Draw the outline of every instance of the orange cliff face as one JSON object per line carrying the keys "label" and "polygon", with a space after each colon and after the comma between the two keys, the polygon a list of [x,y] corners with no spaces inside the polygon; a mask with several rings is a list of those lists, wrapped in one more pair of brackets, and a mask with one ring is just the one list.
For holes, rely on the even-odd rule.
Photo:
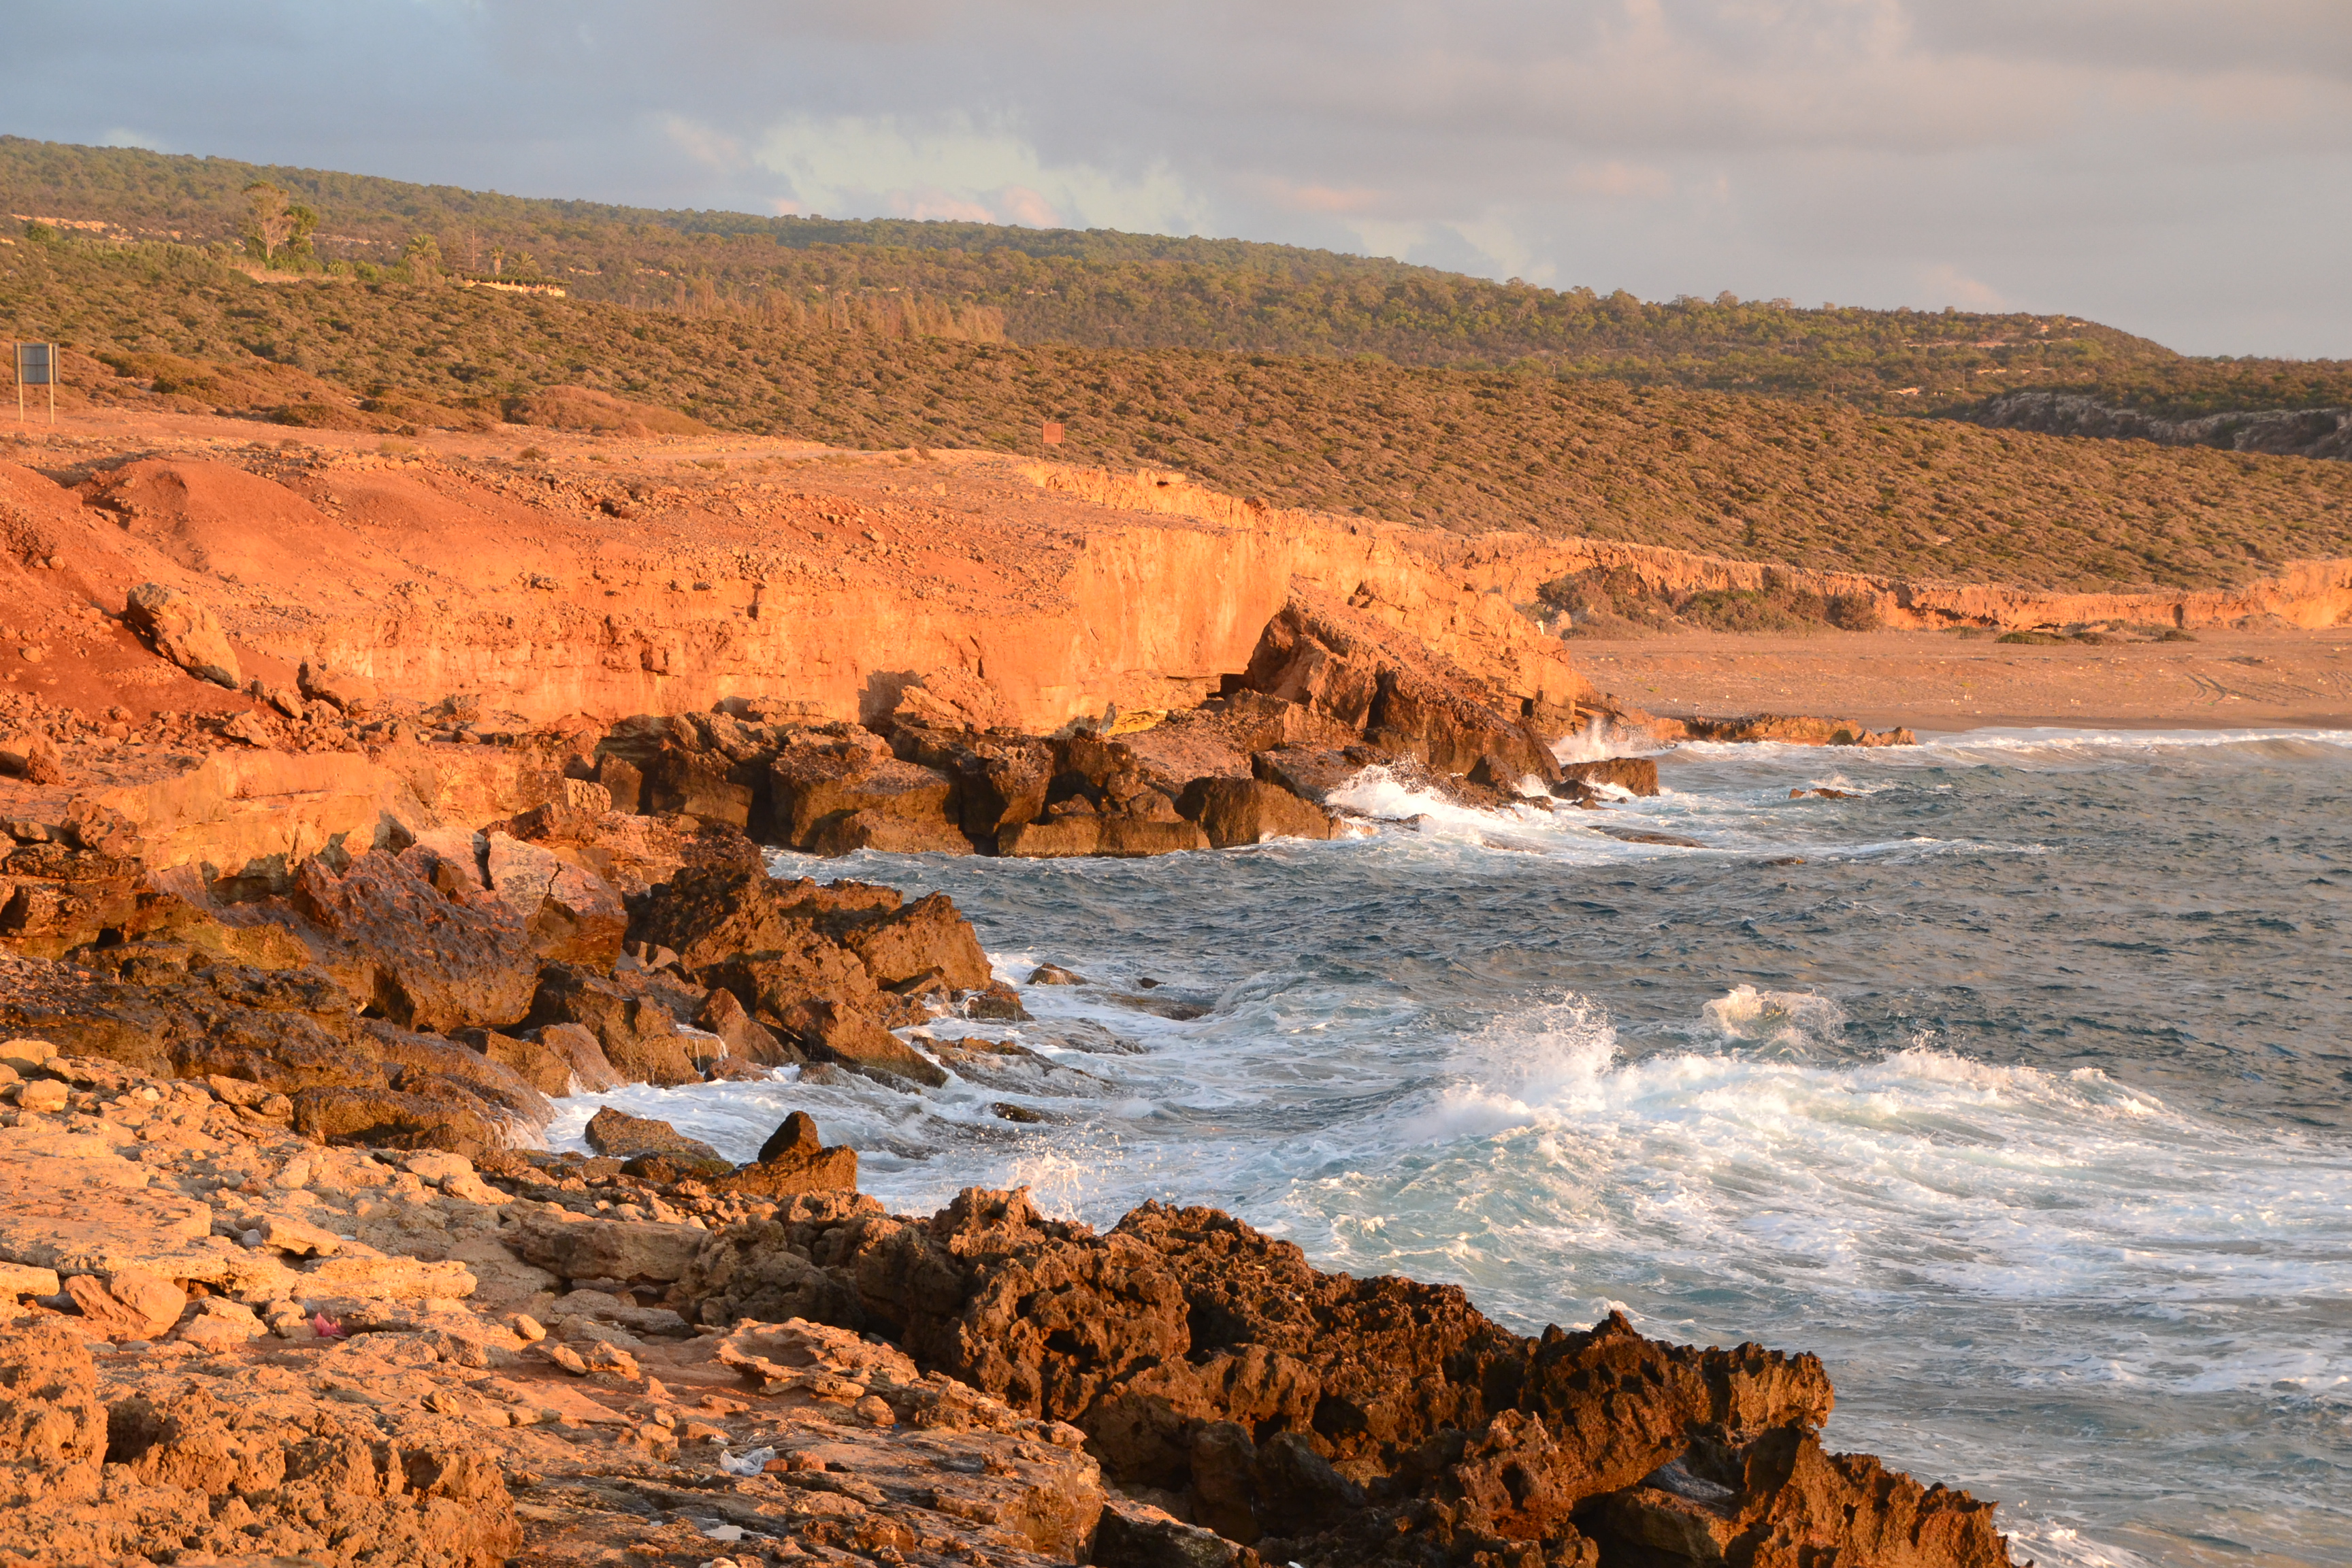
{"label": "orange cliff face", "polygon": [[1082,715],[1189,706],[1244,668],[1269,619],[1301,592],[1344,602],[1483,679],[1545,725],[1595,699],[1562,645],[1523,611],[1544,582],[1596,566],[1625,566],[1662,588],[1790,586],[1871,598],[1888,626],[2030,626],[2111,618],[2194,626],[2265,613],[2312,627],[2352,619],[2352,562],[2299,563],[2270,580],[2223,592],[2057,595],[1805,571],[1611,542],[1507,533],[1465,536],[1264,506],[1155,473],[1110,473],[976,453],[844,453],[777,441],[570,440],[551,461],[520,461],[487,437],[447,456],[363,450],[358,439],[285,447],[185,433],[166,444],[125,437],[79,444],[47,474],[0,462],[0,686],[89,711],[235,709],[246,700],[189,679],[141,646],[119,618],[130,589],[150,581],[185,592],[215,613],[240,654],[240,674],[282,689],[304,662],[373,680],[383,694],[428,703],[467,693],[509,723],[705,710],[730,697],[798,708],[813,718],[877,720],[914,679],[960,671],[993,689],[1007,723],[1043,732]]}
{"label": "orange cliff face", "polygon": [[[220,457],[156,457],[93,468],[71,488],[22,467],[0,465],[0,505],[18,544],[11,568],[33,599],[83,599],[114,612],[134,584],[156,581],[193,595],[219,616],[250,676],[284,685],[305,661],[373,679],[385,695],[430,701],[464,692],[521,721],[702,710],[728,697],[798,704],[818,718],[877,719],[916,678],[960,669],[995,688],[1013,723],[1041,731],[1102,710],[1186,707],[1244,668],[1263,629],[1299,586],[1346,597],[1519,700],[1528,712],[1566,710],[1586,691],[1557,641],[1398,531],[1235,504],[1199,516],[1133,504],[1157,479],[1127,479],[1135,492],[981,454],[832,456],[786,471],[571,463],[556,467],[249,447]],[[182,707],[196,683],[142,668]]]}
{"label": "orange cliff face", "polygon": [[[1867,599],[1890,629],[1937,629],[1958,625],[2019,629],[2114,620],[2198,626],[2269,616],[2306,630],[2352,624],[2352,559],[2284,563],[2273,575],[2231,588],[2204,590],[2043,591],[1996,584],[1929,581],[1734,560],[1659,546],[1581,537],[1554,538],[1515,532],[1461,535],[1271,509],[1192,486],[1175,475],[1120,474],[1032,463],[1021,466],[1023,475],[1047,490],[1084,496],[1108,506],[1324,538],[1334,526],[1389,542],[1389,552],[1368,552],[1365,582],[1412,608],[1394,623],[1445,652],[1449,627],[1459,625],[1492,633],[1492,607],[1534,603],[1546,582],[1592,569],[1626,568],[1649,587],[1665,592],[1782,586],[1824,595]],[[1444,584],[1455,606],[1481,605],[1460,622],[1435,608],[1448,592],[1426,595],[1422,584]],[[1402,575],[1383,576],[1378,563],[1391,559],[1403,568]]]}

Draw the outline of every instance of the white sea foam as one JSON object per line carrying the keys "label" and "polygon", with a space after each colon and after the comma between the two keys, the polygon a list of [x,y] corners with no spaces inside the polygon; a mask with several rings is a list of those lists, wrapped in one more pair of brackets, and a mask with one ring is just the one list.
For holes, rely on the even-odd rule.
{"label": "white sea foam", "polygon": [[1811,993],[1760,992],[1742,983],[1726,995],[1706,1004],[1701,1012],[1709,1026],[1731,1040],[1773,1046],[1814,1045],[1832,1039],[1844,1024],[1844,1010],[1831,999]]}
{"label": "white sea foam", "polygon": [[2135,756],[2238,751],[2278,756],[2337,759],[2352,747],[2352,731],[2326,729],[2181,730],[2116,730],[2022,727],[1991,728],[1924,736],[1920,747],[1886,749],[1875,755],[1898,763],[1911,759],[1997,763],[2006,765],[2096,765]]}
{"label": "white sea foam", "polygon": [[1376,764],[1364,769],[1328,796],[1328,804],[1386,822],[1417,822],[1428,829],[1472,834],[1503,824],[1535,825],[1550,815],[1535,806],[1508,805],[1492,809],[1466,806],[1456,803],[1434,788],[1400,779],[1389,767]]}
{"label": "white sea foam", "polygon": [[[1709,1268],[1757,1287],[1881,1295],[1937,1294],[2064,1305],[2099,1298],[2203,1313],[2257,1300],[2342,1303],[2352,1234],[2352,1157],[2290,1136],[2224,1132],[2093,1069],[2054,1076],[2030,1067],[1986,1064],[1923,1047],[1835,1067],[1776,1059],[1762,1045],[1836,1033],[1834,1003],[1740,988],[1706,1009],[1707,1026],[1737,1038],[1736,1049],[1621,1058],[1605,1019],[1577,999],[1502,1020],[1461,1045],[1454,1079],[1422,1114],[1399,1123],[1400,1147],[1433,1146],[1407,1187],[1384,1175],[1350,1175],[1349,1209],[1380,1209],[1377,1256],[1350,1260],[1390,1267],[1416,1250],[1399,1211],[1488,1213],[1492,1228],[1472,1249],[1531,1266],[1551,1289],[1506,1288],[1528,1310],[1559,1289],[1579,1298],[1595,1254]],[[2352,1346],[2327,1340],[2181,1362],[2179,1347],[2131,1343],[2053,1345],[2032,1376],[2054,1383],[2133,1377],[2183,1393],[2281,1385],[2331,1397],[2352,1390]],[[1517,1222],[1495,1213],[1496,1194],[1507,1191]],[[1737,1234],[1748,1246],[1727,1257],[1724,1238]]]}
{"label": "white sea foam", "polygon": [[[1899,1414],[1854,1400],[1844,1359],[1923,1365],[1912,1384],[1993,1381],[2016,1400],[2074,1401],[2103,1390],[2138,1400],[2249,1395],[2352,1413],[2352,1348],[2330,1326],[2346,1309],[2352,1245],[2352,1154],[2305,1137],[2218,1127],[2092,1068],[2062,1072],[1971,1059],[1924,1045],[1882,1056],[1838,1056],[1845,1019],[1832,997],[1735,985],[1697,1012],[1682,1047],[1627,1057],[1606,1012],[1580,996],[1508,1012],[1462,1036],[1402,1046],[1393,1022],[1282,1015],[1283,987],[1189,1023],[1139,1013],[1096,987],[1027,987],[1038,1021],[1006,1032],[1075,1060],[1102,1080],[1095,1099],[1055,1104],[1067,1121],[1014,1131],[988,1114],[993,1091],[961,1084],[917,1099],[854,1080],[628,1089],[604,1097],[745,1157],[790,1109],[813,1110],[827,1135],[861,1148],[868,1189],[904,1212],[935,1207],[963,1184],[1028,1185],[1046,1212],[1105,1224],[1147,1196],[1236,1206],[1336,1268],[1461,1280],[1488,1310],[1527,1329],[1626,1309],[1647,1331],[1717,1343],[1759,1331],[1829,1353],[1844,1394],[1841,1426]],[[2011,1509],[2042,1561],[2091,1568],[2139,1561],[2062,1507]],[[1936,1454],[1891,1448],[1891,1458],[1985,1487],[2007,1461],[2000,1430],[1977,1435],[1950,1415],[1934,1422]],[[1644,1313],[1660,1278],[1702,1283],[1721,1297],[1717,1319]],[[1052,1045],[1053,1031],[1084,1024],[1115,1030],[1144,1052],[1093,1055]],[[1314,1093],[1376,1093],[1360,1111],[1295,1119]],[[2018,1323],[1995,1352],[1965,1327],[1991,1311]],[[556,1132],[573,1141],[592,1105],[574,1100]],[[1002,973],[1025,977],[1031,954],[997,954]],[[2044,1493],[2080,1483],[2033,1476]]]}
{"label": "white sea foam", "polygon": [[1552,743],[1553,755],[1561,764],[1605,760],[1616,757],[1654,752],[1659,749],[1656,742],[1645,732],[1622,729],[1599,714],[1588,720],[1583,727]]}
{"label": "white sea foam", "polygon": [[[1625,1058],[1606,1014],[1580,997],[1509,1014],[1445,1047],[1433,1087],[1322,1124],[1307,1139],[1262,1112],[1290,1099],[1270,1072],[1345,1071],[1368,1089],[1412,1075],[1412,1062],[1362,1058],[1363,1035],[1307,1028],[1291,1045],[1220,1036],[1216,1020],[1180,1024],[1047,986],[1027,991],[1040,1023],[1009,1032],[1048,1052],[1056,1026],[1109,1018],[1124,1036],[1154,1041],[1141,1056],[1057,1051],[1092,1076],[1068,1097],[1013,1096],[1066,1119],[1016,1133],[988,1113],[999,1089],[961,1083],[917,1099],[862,1082],[809,1084],[788,1069],[768,1083],[632,1088],[564,1101],[550,1141],[572,1148],[596,1104],[661,1118],[741,1159],[793,1108],[867,1152],[871,1188],[916,1207],[970,1182],[1033,1184],[1048,1208],[1101,1221],[1147,1196],[1257,1193],[1259,1212],[1348,1266],[1455,1273],[1488,1288],[1490,1303],[1533,1324],[1574,1300],[1595,1304],[1623,1261],[1716,1270],[1749,1290],[1835,1290],[1863,1300],[1919,1293],[2044,1304],[2106,1299],[2198,1316],[2253,1300],[2344,1302],[2352,1242],[2352,1156],[2287,1135],[2224,1131],[2091,1068],[2063,1073],[1973,1060],[1924,1046],[1864,1060],[1837,1059],[1844,1015],[1832,998],[1737,986],[1702,1008],[1690,1037],[1717,1045]],[[2136,1380],[2184,1394],[2289,1384],[2313,1397],[2352,1396],[2352,1345],[2315,1342],[2180,1359],[2178,1345],[2071,1342],[2019,1368],[2022,1386]]]}

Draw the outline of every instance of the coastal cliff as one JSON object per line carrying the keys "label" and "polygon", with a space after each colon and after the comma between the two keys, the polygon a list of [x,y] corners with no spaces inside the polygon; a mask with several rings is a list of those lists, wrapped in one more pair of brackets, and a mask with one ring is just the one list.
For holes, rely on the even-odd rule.
{"label": "coastal cliff", "polygon": [[[1637,1568],[1689,1563],[1992,1568],[2010,1560],[1990,1504],[1823,1446],[1830,1381],[1806,1353],[1664,1344],[1620,1318],[1514,1334],[1451,1287],[1318,1271],[1299,1249],[1214,1210],[1147,1205],[1099,1234],[1007,1191],[971,1190],[936,1215],[893,1215],[856,1190],[856,1154],[793,1118],[749,1162],[610,1107],[586,1127],[593,1159],[544,1151],[561,1100],[615,1089],[796,1081],[931,1105],[952,1082],[1088,1080],[1085,1068],[981,1031],[1025,1013],[953,902],[856,880],[777,878],[771,849],[1061,858],[1195,852],[1377,831],[1349,787],[1369,773],[1452,807],[1606,814],[1661,785],[1643,757],[1560,763],[1561,741],[1600,719],[1628,733],[1854,746],[1906,742],[1849,721],[1765,715],[1657,722],[1591,687],[1543,621],[1543,585],[1597,564],[1737,586],[1747,565],[1595,542],[1445,536],[1222,497],[1168,473],[1116,474],[959,454],[821,455],[802,469],[663,479],[251,448],[0,475],[20,639],[0,706],[0,1394],[12,1522],[0,1563],[290,1558],[355,1563],[852,1561]],[[1838,577],[1818,587],[1943,615],[1906,587]],[[975,1113],[1013,1139],[1041,1113],[1005,1100]],[[2054,614],[1995,595],[1967,615]]]}
{"label": "coastal cliff", "polygon": [[[651,479],[373,455],[247,451],[96,466],[73,485],[0,464],[1,579],[14,595],[16,634],[39,658],[70,652],[85,664],[91,709],[235,705],[189,689],[116,607],[143,583],[177,592],[213,623],[237,679],[300,699],[301,669],[428,706],[459,694],[510,726],[697,710],[727,701],[759,701],[814,720],[877,722],[923,677],[957,671],[993,689],[1001,722],[1039,732],[1106,712],[1190,709],[1246,665],[1265,626],[1297,594],[1328,595],[1433,652],[1527,714],[1598,703],[1543,598],[1546,585],[1591,572],[1617,573],[1655,592],[1785,589],[1862,606],[1885,626],[2028,629],[2105,621],[2188,627],[2262,619],[2326,627],[2352,616],[2352,561],[2283,563],[2272,577],[2230,590],[2053,594],[1797,569],[1597,540],[1452,534],[1255,505],[1165,475],[1055,468],[971,454],[840,456],[780,478],[712,479],[693,468]],[[68,700],[73,659],[4,671],[16,689]]]}

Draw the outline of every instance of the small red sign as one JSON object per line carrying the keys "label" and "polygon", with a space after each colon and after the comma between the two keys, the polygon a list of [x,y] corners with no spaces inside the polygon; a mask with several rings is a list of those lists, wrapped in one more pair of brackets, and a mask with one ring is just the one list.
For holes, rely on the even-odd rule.
{"label": "small red sign", "polygon": [[1063,443],[1065,433],[1065,426],[1057,422],[1047,422],[1043,425],[1043,442],[1046,445],[1055,445]]}

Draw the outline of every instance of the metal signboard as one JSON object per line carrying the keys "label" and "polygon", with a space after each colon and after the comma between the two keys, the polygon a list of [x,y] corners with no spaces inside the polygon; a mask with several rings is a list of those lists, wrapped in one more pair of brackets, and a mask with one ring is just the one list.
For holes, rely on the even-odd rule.
{"label": "metal signboard", "polygon": [[1066,431],[1062,423],[1056,422],[1047,422],[1043,425],[1043,444],[1047,445],[1062,444]]}
{"label": "metal signboard", "polygon": [[55,425],[55,387],[58,372],[58,358],[56,344],[43,343],[16,343],[13,356],[18,394],[20,424],[26,417],[24,389],[28,385],[43,385],[48,388],[49,423]]}

